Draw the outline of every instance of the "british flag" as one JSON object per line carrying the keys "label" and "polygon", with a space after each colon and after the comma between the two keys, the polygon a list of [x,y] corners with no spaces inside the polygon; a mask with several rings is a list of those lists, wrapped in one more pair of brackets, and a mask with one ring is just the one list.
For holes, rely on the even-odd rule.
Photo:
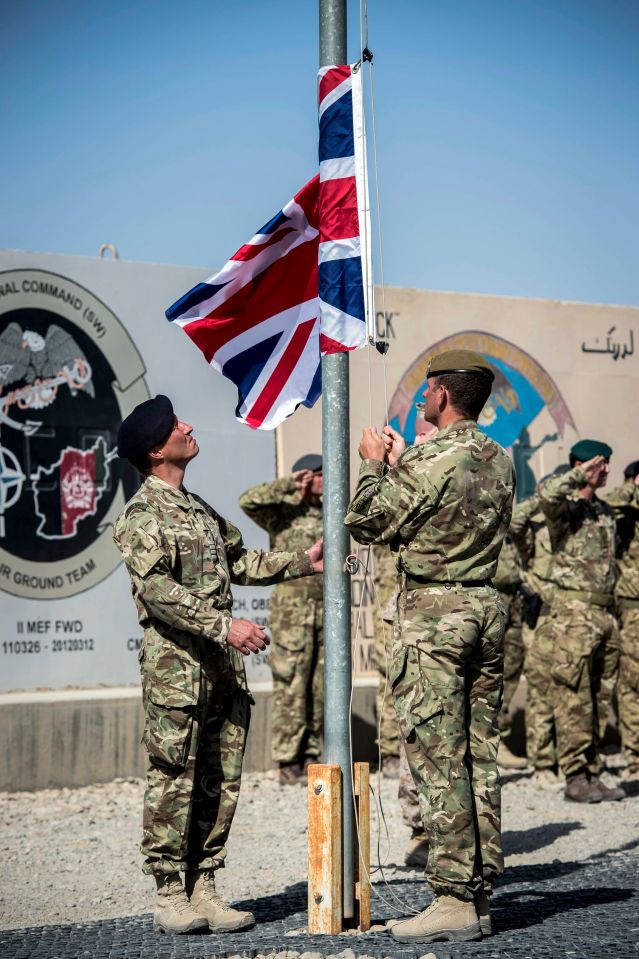
{"label": "british flag", "polygon": [[365,345],[367,316],[373,317],[366,173],[360,74],[355,66],[324,67],[319,76],[320,140],[320,174],[307,183],[249,242],[241,247],[220,271],[196,286],[166,311],[167,318],[181,326],[205,357],[208,363],[236,384],[238,391],[237,419],[254,428],[273,429],[301,405],[312,407],[321,393],[320,354],[348,350]]}

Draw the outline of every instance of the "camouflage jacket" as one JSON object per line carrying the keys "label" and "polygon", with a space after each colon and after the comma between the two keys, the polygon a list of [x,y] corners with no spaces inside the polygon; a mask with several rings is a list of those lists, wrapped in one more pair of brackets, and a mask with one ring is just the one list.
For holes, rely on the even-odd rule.
{"label": "camouflage jacket", "polygon": [[557,586],[563,589],[597,592],[608,595],[613,593],[615,578],[615,563],[616,533],[614,516],[610,507],[595,495],[590,501],[577,492],[585,485],[585,475],[579,466],[566,473],[550,478],[538,488],[539,498],[547,523],[553,555],[550,577]]}
{"label": "camouflage jacket", "polygon": [[616,519],[618,539],[617,554],[617,565],[618,577],[615,590],[617,598],[639,600],[639,487],[631,480],[627,480],[619,487],[613,490],[604,497],[605,502],[612,508]]}
{"label": "camouflage jacket", "polygon": [[392,469],[375,460],[364,460],[361,466],[357,488],[344,521],[354,537],[360,543],[389,543],[395,556],[398,570],[411,578],[427,582],[487,581],[495,574],[500,549],[510,521],[514,484],[514,471],[506,452],[480,430],[474,421],[458,422],[442,430],[429,442],[407,448]]}
{"label": "camouflage jacket", "polygon": [[[321,500],[318,504],[309,503],[303,499],[290,476],[250,488],[240,496],[239,503],[244,512],[258,525],[269,533],[271,549],[291,551],[300,547],[309,549],[323,534],[323,516]],[[317,576],[310,580],[297,580],[294,585],[307,588],[313,595],[322,596],[322,576]]]}
{"label": "camouflage jacket", "polygon": [[231,583],[269,585],[286,579],[313,574],[312,566],[305,551],[272,553],[245,549],[240,531],[219,515],[201,498],[183,489],[177,490],[156,477],[148,477],[126,506],[115,523],[114,538],[129,572],[139,620],[145,631],[143,654],[155,662],[162,692],[159,701],[162,705],[184,705],[197,701],[197,665],[202,649],[215,647],[222,672],[226,665],[243,678],[242,655],[225,642],[232,620]]}
{"label": "camouflage jacket", "polygon": [[523,581],[530,590],[540,595],[545,602],[551,602],[554,589],[552,574],[553,557],[550,536],[538,492],[535,492],[532,496],[514,508],[510,528],[510,534],[524,563]]}
{"label": "camouflage jacket", "polygon": [[514,593],[519,585],[522,581],[522,568],[520,556],[511,538],[507,535],[504,540],[499,556],[496,572],[493,578],[493,585],[500,591],[509,594]]}

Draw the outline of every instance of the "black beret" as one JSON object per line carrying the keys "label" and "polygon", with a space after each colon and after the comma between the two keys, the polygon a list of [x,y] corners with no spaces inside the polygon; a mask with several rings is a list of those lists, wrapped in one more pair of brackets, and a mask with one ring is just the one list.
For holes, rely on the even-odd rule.
{"label": "black beret", "polygon": [[624,472],[624,478],[629,479],[635,479],[639,473],[639,460],[632,462],[625,467]]}
{"label": "black beret", "polygon": [[309,470],[315,472],[322,472],[322,457],[317,454],[306,454],[298,459],[292,466],[292,473],[302,470]]}
{"label": "black beret", "polygon": [[575,459],[580,461],[585,462],[597,456],[602,456],[608,459],[612,454],[612,448],[607,444],[600,441],[589,439],[583,439],[574,444],[570,451],[570,455]]}
{"label": "black beret", "polygon": [[166,438],[173,428],[175,421],[175,416],[171,400],[166,396],[161,394],[138,405],[122,422],[119,428],[117,442],[118,454],[121,458],[130,459],[145,453]]}
{"label": "black beret", "polygon": [[426,375],[428,376],[443,375],[449,373],[469,373],[481,376],[488,379],[492,382],[494,378],[494,373],[490,365],[483,355],[474,351],[462,349],[445,351],[430,358]]}

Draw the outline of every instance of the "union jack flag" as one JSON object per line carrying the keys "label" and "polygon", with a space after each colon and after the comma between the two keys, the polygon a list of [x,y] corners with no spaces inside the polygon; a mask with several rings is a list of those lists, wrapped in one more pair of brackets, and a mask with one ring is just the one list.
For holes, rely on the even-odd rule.
{"label": "union jack flag", "polygon": [[[320,172],[215,274],[192,289],[165,312],[168,319],[180,325],[204,355],[208,363],[236,384],[238,391],[236,418],[254,428],[273,429],[301,405],[312,407],[321,393],[320,354],[348,350],[365,345],[367,316],[373,321],[367,191],[360,73],[353,66],[325,67],[319,75],[320,127]],[[360,236],[360,224],[364,224],[364,236]]]}

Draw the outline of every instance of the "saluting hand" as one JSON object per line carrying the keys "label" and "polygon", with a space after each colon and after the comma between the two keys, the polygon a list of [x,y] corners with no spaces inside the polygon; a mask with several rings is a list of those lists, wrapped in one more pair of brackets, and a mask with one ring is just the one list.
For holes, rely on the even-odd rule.
{"label": "saluting hand", "polygon": [[602,479],[608,474],[608,466],[605,457],[598,455],[581,464],[581,468],[585,473],[588,485],[595,487],[600,484]]}
{"label": "saluting hand", "polygon": [[375,460],[382,462],[384,461],[386,451],[384,442],[378,433],[376,427],[364,427],[362,437],[360,442],[358,451],[361,458]]}
{"label": "saluting hand", "polygon": [[263,629],[253,622],[245,619],[233,619],[226,640],[229,645],[243,653],[243,655],[248,655],[252,652],[257,653],[264,650],[270,643],[269,639],[266,635]]}
{"label": "saluting hand", "polygon": [[317,573],[323,572],[323,536],[307,550],[307,555],[313,566],[314,571]]}
{"label": "saluting hand", "polygon": [[294,485],[303,498],[309,489],[313,479],[313,471],[306,469],[302,469],[291,474]]}

